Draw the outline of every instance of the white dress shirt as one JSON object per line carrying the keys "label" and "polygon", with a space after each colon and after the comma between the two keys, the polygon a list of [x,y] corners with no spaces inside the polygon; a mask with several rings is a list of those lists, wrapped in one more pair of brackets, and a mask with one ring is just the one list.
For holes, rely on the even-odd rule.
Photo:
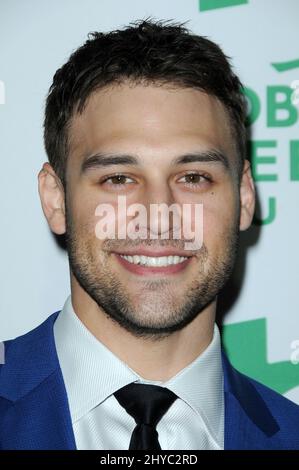
{"label": "white dress shirt", "polygon": [[136,424],[134,420],[118,402],[113,394],[118,389],[132,382],[148,383],[166,387],[179,396],[156,425],[162,450],[222,450],[224,446],[224,398],[220,335],[217,325],[215,325],[213,339],[207,348],[192,362],[166,382],[145,380],[120,359],[92,334],[79,319],[72,306],[71,295],[66,301],[54,324],[54,338],[67,393],[77,449],[96,450],[128,450],[131,436]]}

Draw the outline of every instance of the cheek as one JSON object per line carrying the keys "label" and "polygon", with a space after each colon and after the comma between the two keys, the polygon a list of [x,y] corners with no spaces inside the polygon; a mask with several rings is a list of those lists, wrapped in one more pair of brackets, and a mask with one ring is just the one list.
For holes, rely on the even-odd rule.
{"label": "cheek", "polygon": [[109,235],[109,238],[117,238],[118,230],[118,226],[124,226],[126,223],[126,206],[129,202],[119,202],[115,195],[112,197],[100,197],[97,191],[94,195],[91,191],[87,191],[85,196],[80,195],[80,199],[76,201],[78,212],[78,216],[88,227],[89,232],[93,232],[100,241],[105,238],[105,233],[99,234],[102,231]]}
{"label": "cheek", "polygon": [[73,236],[75,236],[79,245],[82,246],[86,244],[91,245],[89,244],[100,243],[96,236],[96,225],[98,221],[99,217],[96,216],[97,201],[89,196],[86,196],[78,191],[77,193],[72,195],[72,198],[68,207],[70,221],[72,228]]}
{"label": "cheek", "polygon": [[209,251],[218,250],[222,249],[227,239],[227,237],[235,227],[236,223],[237,209],[237,200],[235,196],[232,192],[227,191],[224,197],[213,196],[203,205],[203,240]]}

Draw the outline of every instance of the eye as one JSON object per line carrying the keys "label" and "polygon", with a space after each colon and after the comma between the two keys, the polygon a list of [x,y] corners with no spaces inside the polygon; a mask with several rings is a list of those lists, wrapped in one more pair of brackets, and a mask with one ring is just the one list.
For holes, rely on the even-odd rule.
{"label": "eye", "polygon": [[123,174],[117,174],[115,175],[114,175],[107,177],[100,181],[101,184],[111,181],[111,183],[108,183],[109,185],[114,186],[122,186],[126,184],[129,184],[134,183],[134,180],[131,178]]}
{"label": "eye", "polygon": [[182,183],[188,186],[197,187],[202,185],[205,184],[211,183],[212,181],[211,177],[205,174],[201,174],[193,172],[183,175],[178,181],[185,179],[185,182]]}

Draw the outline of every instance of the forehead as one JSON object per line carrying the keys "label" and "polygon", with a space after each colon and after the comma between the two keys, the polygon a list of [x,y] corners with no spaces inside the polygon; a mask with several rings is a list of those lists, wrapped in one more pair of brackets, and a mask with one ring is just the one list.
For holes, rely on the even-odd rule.
{"label": "forehead", "polygon": [[234,145],[227,113],[222,103],[216,98],[196,89],[153,85],[132,85],[124,83],[95,91],[89,98],[82,114],[77,114],[73,117],[69,132],[70,144],[70,155],[72,159],[80,161],[86,154],[98,151],[128,151],[145,155],[147,150],[151,153],[167,153],[171,158],[176,153],[187,150],[191,147],[216,148],[228,154],[232,154]]}

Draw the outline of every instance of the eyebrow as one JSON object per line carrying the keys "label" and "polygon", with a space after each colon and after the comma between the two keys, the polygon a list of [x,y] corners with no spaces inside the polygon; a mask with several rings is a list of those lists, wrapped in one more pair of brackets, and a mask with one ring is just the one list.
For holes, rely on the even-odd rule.
{"label": "eyebrow", "polygon": [[183,164],[196,162],[219,163],[226,169],[230,168],[228,157],[225,154],[218,150],[209,150],[205,151],[185,154],[176,158],[172,162],[172,164]]}
{"label": "eyebrow", "polygon": [[[137,156],[124,154],[113,154],[97,153],[84,159],[81,166],[81,173],[85,173],[90,169],[119,165],[126,165],[139,166],[141,162]],[[172,166],[176,165],[199,162],[200,163],[206,162],[207,163],[217,163],[222,165],[226,171],[230,168],[228,157],[219,150],[211,149],[209,150],[189,153],[179,156],[172,160],[171,164]]]}

